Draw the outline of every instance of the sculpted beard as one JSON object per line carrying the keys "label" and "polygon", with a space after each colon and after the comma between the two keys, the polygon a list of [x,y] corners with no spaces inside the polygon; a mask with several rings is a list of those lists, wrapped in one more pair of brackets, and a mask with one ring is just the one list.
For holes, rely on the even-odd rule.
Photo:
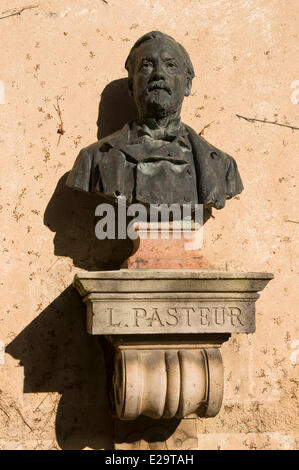
{"label": "sculpted beard", "polygon": [[149,87],[144,90],[139,99],[140,106],[147,115],[151,115],[163,118],[164,117],[173,112],[172,94],[169,89],[154,88]]}

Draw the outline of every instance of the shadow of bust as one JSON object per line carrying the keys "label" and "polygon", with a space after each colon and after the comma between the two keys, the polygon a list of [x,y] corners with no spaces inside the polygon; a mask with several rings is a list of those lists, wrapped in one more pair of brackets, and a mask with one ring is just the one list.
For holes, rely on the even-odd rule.
{"label": "shadow of bust", "polygon": [[[44,216],[44,223],[50,230],[55,232],[54,243],[54,253],[58,256],[67,256],[73,260],[74,266],[91,271],[107,269],[118,269],[126,261],[133,251],[133,242],[129,239],[111,239],[99,240],[95,234],[95,225],[98,220],[95,216],[95,210],[98,204],[107,202],[104,197],[98,194],[74,190],[66,186],[67,172],[60,179],[46,209]],[[127,79],[117,79],[108,84],[103,91],[99,105],[98,124],[98,140],[120,129],[127,122],[137,117],[137,110],[133,100],[129,93]]]}
{"label": "shadow of bust", "polygon": [[65,183],[68,173],[61,177],[53,194],[47,206],[44,216],[44,223],[50,230],[55,232],[54,243],[54,254],[58,256],[64,256],[69,257],[73,260],[74,266],[90,271],[109,269],[119,269],[123,262],[131,255],[133,248],[133,242],[129,239],[108,239],[100,240],[96,237],[95,230],[95,226],[98,219],[95,215],[95,210],[98,204],[106,202],[100,195],[81,192],[76,191],[67,187]]}
{"label": "shadow of bust", "polygon": [[128,82],[128,78],[121,78],[111,82],[106,86],[101,95],[101,99],[99,105],[98,119],[97,121],[98,129],[97,138],[99,140],[119,130],[128,122],[138,118],[137,108],[132,96],[129,93]]}

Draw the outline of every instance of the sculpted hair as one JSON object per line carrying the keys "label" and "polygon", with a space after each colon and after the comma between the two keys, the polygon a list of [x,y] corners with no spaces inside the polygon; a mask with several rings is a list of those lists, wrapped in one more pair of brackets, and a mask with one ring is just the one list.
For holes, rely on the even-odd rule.
{"label": "sculpted hair", "polygon": [[175,44],[179,51],[182,55],[185,65],[186,72],[186,76],[188,80],[192,81],[195,75],[193,66],[188,53],[182,45],[176,41],[170,36],[163,33],[159,31],[153,31],[146,34],[139,38],[130,51],[125,63],[125,67],[128,72],[129,80],[132,78],[134,67],[135,57],[135,53],[139,46],[145,42],[154,39],[164,39],[170,41]]}

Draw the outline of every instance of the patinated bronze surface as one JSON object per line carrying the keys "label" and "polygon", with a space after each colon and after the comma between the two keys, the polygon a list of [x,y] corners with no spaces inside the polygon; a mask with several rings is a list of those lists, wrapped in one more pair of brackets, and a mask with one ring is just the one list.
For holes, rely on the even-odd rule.
{"label": "patinated bronze surface", "polygon": [[184,97],[190,94],[194,70],[188,54],[184,48],[172,38],[160,32],[151,32],[141,37],[132,48],[125,64],[128,74],[129,87],[138,108],[139,120],[128,123],[119,131],[81,150],[67,181],[67,185],[73,188],[89,192],[98,192],[113,199],[123,196],[127,197],[127,203],[136,202],[147,204],[191,204],[200,203],[220,209],[224,207],[226,200],[241,192],[243,187],[235,160],[225,153],[215,148],[188,126],[179,120]]}

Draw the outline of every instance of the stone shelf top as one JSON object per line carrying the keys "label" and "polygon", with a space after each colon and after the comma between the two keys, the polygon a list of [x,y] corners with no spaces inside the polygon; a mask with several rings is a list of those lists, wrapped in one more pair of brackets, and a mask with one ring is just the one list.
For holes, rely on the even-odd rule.
{"label": "stone shelf top", "polygon": [[234,292],[245,293],[261,291],[274,276],[270,273],[256,272],[239,273],[235,272],[211,270],[185,269],[169,270],[171,269],[122,269],[111,271],[81,272],[76,275],[74,279],[74,285],[83,296],[95,293],[124,293],[153,292],[157,293],[162,292],[198,292]]}
{"label": "stone shelf top", "polygon": [[259,272],[229,272],[231,271],[189,269],[144,269],[140,268],[138,269],[124,269],[105,271],[95,271],[78,273],[75,277],[82,279],[141,279],[264,279],[271,280],[275,276],[271,273]]}

